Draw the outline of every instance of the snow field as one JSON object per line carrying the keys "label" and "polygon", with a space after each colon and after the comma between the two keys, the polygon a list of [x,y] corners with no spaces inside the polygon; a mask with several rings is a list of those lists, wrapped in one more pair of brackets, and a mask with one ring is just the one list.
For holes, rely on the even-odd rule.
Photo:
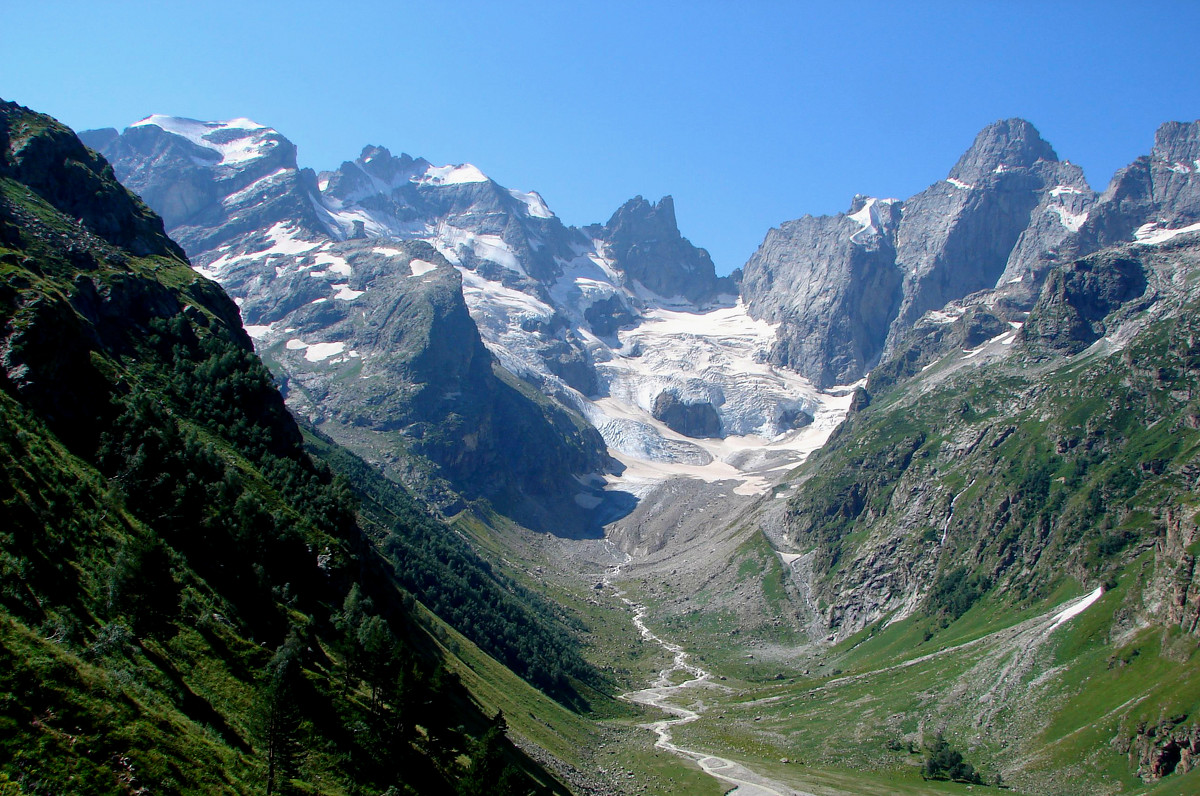
{"label": "snow field", "polygon": [[[257,158],[273,148],[277,143],[268,137],[277,132],[250,120],[242,118],[221,122],[202,122],[184,118],[159,115],[153,115],[130,126],[134,127],[152,125],[182,137],[197,145],[213,151],[220,155],[219,165],[232,166]],[[214,136],[214,133],[244,133],[233,137],[228,135]],[[214,137],[227,140],[213,141]]]}

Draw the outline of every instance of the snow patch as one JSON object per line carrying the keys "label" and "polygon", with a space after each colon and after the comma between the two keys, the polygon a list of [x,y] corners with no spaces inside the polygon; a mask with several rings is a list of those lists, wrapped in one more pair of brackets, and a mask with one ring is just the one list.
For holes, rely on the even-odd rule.
{"label": "snow patch", "polygon": [[882,226],[882,221],[878,208],[880,201],[875,198],[869,198],[858,211],[846,217],[858,224],[862,228],[851,235],[850,240],[855,243],[861,242],[858,236],[866,234],[871,235],[878,234]]}
{"label": "snow patch", "polygon": [[536,191],[526,192],[521,192],[510,189],[509,194],[525,205],[528,215],[532,217],[548,219],[554,217],[553,213],[548,207],[540,195]]}
{"label": "snow patch", "polygon": [[289,350],[298,351],[305,350],[305,359],[310,362],[319,362],[341,353],[346,349],[346,342],[318,343],[309,344],[298,338],[292,338],[286,342],[285,347]]}
{"label": "snow patch", "polygon": [[[193,268],[203,276],[221,282],[224,271],[230,266],[241,262],[260,260],[276,255],[294,257],[318,248],[321,244],[299,238],[296,230],[290,228],[289,222],[278,222],[264,233],[271,244],[265,250],[238,255],[230,255],[226,247],[224,254],[205,265],[197,265]],[[277,267],[277,276],[281,271]]]}
{"label": "snow patch", "polygon": [[281,177],[293,173],[291,168],[281,168],[253,182],[244,188],[221,199],[221,205],[226,208],[231,207],[255,192],[269,187]]}
{"label": "snow patch", "polygon": [[348,284],[334,284],[330,286],[336,291],[333,299],[343,301],[352,301],[358,298],[365,293],[365,291],[355,290],[351,290]]}
{"label": "snow patch", "polygon": [[319,362],[341,353],[345,350],[346,346],[345,342],[334,342],[332,343],[317,343],[308,345],[305,354],[305,359],[310,362]]}
{"label": "snow patch", "polygon": [[1012,331],[1002,333],[982,343],[978,346],[972,349],[967,349],[963,351],[962,360],[966,360],[971,359],[990,349],[990,354],[995,354],[1000,347],[1011,345],[1015,340],[1020,327],[1014,327],[1010,324]]}
{"label": "snow patch", "polygon": [[1083,223],[1087,220],[1089,213],[1085,211],[1081,213],[1073,213],[1065,207],[1057,205],[1047,208],[1047,212],[1058,215],[1060,223],[1067,229],[1072,232],[1078,232]]}
{"label": "snow patch", "polygon": [[1057,185],[1050,191],[1050,195],[1057,198],[1063,195],[1081,195],[1085,192],[1081,189],[1076,187],[1063,185]]}
{"label": "snow patch", "polygon": [[425,260],[417,259],[412,259],[409,264],[412,278],[421,276],[435,270],[438,266]]}
{"label": "snow patch", "polygon": [[306,253],[321,245],[317,242],[301,240],[297,235],[297,231],[289,227],[289,222],[277,222],[265,233],[272,243],[271,247],[264,251],[257,253],[253,256],[259,256],[270,254],[296,255]]}
{"label": "snow patch", "polygon": [[245,325],[243,328],[252,339],[257,341],[265,338],[271,330],[271,325]]}
{"label": "snow patch", "polygon": [[963,314],[961,310],[951,309],[949,310],[936,310],[927,312],[925,318],[929,322],[940,325],[953,323],[960,318]]}
{"label": "snow patch", "polygon": [[1160,245],[1182,234],[1200,231],[1200,222],[1179,229],[1159,229],[1157,223],[1152,222],[1139,227],[1134,234],[1135,241],[1144,245]]}
{"label": "snow patch", "polygon": [[320,253],[316,257],[313,263],[313,267],[328,266],[326,272],[348,277],[352,274],[352,268],[344,258],[330,253]]}
{"label": "snow patch", "polygon": [[955,178],[947,178],[946,182],[957,188],[965,190],[971,190],[975,188],[973,184],[966,183]]}
{"label": "snow patch", "polygon": [[1103,595],[1103,587],[1099,586],[1096,589],[1081,599],[1069,606],[1054,616],[1051,629],[1053,629],[1080,614],[1098,600]]}
{"label": "snow patch", "polygon": [[417,184],[439,186],[487,182],[489,178],[473,165],[469,164],[456,165],[449,165],[438,167],[430,166],[422,176],[413,179]]}

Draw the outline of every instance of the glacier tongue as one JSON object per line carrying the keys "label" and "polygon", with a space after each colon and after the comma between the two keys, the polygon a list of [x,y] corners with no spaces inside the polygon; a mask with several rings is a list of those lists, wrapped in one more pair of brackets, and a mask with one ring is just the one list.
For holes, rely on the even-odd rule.
{"label": "glacier tongue", "polygon": [[[603,252],[592,250],[566,265],[562,276],[548,292],[554,305],[461,267],[468,305],[486,343],[509,369],[542,382],[547,391],[568,399],[600,432],[613,455],[626,467],[620,476],[609,476],[608,483],[636,494],[665,479],[675,477],[740,481],[735,492],[754,495],[770,488],[772,472],[795,466],[821,445],[846,414],[853,390],[848,388],[821,393],[799,374],[769,365],[767,358],[777,325],[750,318],[740,299],[714,308],[697,307],[683,300],[646,302],[647,290],[636,296],[617,282]],[[526,331],[531,321],[550,322],[557,312],[578,321],[591,303],[608,297],[623,300],[637,311],[636,325],[603,338],[579,326],[598,376],[597,394],[586,395],[553,374],[540,355],[535,333]],[[708,439],[686,436],[654,416],[656,400],[666,392],[687,405],[710,405],[720,421],[720,435]]]}

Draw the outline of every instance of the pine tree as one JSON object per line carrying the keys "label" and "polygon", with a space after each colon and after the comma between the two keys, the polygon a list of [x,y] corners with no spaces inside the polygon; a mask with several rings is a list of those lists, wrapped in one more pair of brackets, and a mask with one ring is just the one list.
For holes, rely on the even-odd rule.
{"label": "pine tree", "polygon": [[295,685],[300,675],[302,643],[293,631],[279,648],[268,667],[267,678],[263,691],[263,737],[267,768],[266,792],[267,796],[280,791],[280,786],[295,773],[295,739],[298,723],[294,700]]}
{"label": "pine tree", "polygon": [[982,779],[971,764],[964,762],[961,753],[951,747],[939,730],[934,740],[927,748],[922,772],[925,779],[949,779],[955,781],[982,784]]}

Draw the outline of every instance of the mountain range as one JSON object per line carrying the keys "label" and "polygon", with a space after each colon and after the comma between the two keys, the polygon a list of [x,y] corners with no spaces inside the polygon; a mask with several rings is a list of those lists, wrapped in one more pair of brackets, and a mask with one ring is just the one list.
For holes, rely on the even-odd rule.
{"label": "mountain range", "polygon": [[[214,123],[164,116],[75,136],[49,118],[5,102],[0,137],[5,512],[3,626],[8,774],[26,792],[236,791],[363,792],[705,792],[719,786],[682,757],[658,756],[634,726],[653,714],[614,697],[660,672],[651,706],[693,695],[675,741],[740,757],[750,781],[773,792],[933,792],[920,775],[1039,794],[1188,793],[1200,751],[1200,587],[1195,574],[1200,448],[1196,311],[1200,296],[1200,122],[1163,124],[1149,153],[1118,172],[1100,194],[1023,119],[989,124],[943,179],[907,200],[856,196],[842,215],[797,218],[771,230],[745,267],[720,278],[708,254],[680,235],[672,199],[631,198],[603,224],[565,226],[538,193],[505,189],[470,164],[440,166],[374,145],[329,173],[304,169],[283,134],[245,118]],[[697,753],[709,774],[730,761]]]}

